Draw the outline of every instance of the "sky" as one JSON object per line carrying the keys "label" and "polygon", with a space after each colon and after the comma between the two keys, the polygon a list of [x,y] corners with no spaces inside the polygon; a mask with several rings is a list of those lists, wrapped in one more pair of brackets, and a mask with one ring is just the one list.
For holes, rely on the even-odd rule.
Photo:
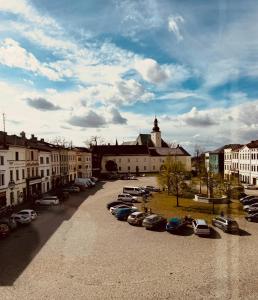
{"label": "sky", "polygon": [[258,17],[258,1],[226,0],[218,1],[194,0],[185,1],[175,0],[75,0],[0,0],[0,111],[6,115],[6,129],[9,134],[17,134],[24,130],[29,138],[32,133],[49,141],[61,136],[75,145],[82,146],[92,136],[98,136],[111,143],[127,141],[135,139],[139,133],[150,133],[155,115],[157,116],[163,139],[169,142],[179,144],[193,154],[196,144],[204,150],[214,149],[229,143],[245,143],[258,138],[258,29],[256,25]]}

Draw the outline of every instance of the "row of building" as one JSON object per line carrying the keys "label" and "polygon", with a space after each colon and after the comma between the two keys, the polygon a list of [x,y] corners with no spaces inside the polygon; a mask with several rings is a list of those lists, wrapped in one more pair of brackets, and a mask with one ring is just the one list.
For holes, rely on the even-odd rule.
{"label": "row of building", "polygon": [[15,205],[27,200],[31,200],[39,195],[57,187],[74,181],[76,177],[81,178],[85,178],[93,176],[99,177],[107,173],[114,172],[122,174],[131,173],[135,174],[159,172],[167,157],[172,156],[183,163],[187,171],[191,171],[191,155],[181,146],[169,147],[167,143],[162,139],[157,119],[155,117],[154,125],[150,134],[139,134],[136,140],[124,143],[119,145],[117,141],[114,145],[92,145],[89,149],[82,147],[76,147],[70,148],[51,144],[44,141],[44,139],[38,139],[33,135],[28,139],[23,131],[20,136],[14,135],[8,135],[4,132],[0,132],[0,208],[9,205]]}
{"label": "row of building", "polygon": [[21,132],[20,136],[14,135],[9,135],[4,132],[0,132],[0,209],[7,206],[17,205],[22,202],[30,200],[57,187],[73,181],[77,177],[88,177],[92,176],[92,163],[90,151],[86,148],[81,147],[69,148],[62,146],[55,145],[45,142],[43,138],[39,140],[32,134],[30,138],[26,138],[25,132]]}
{"label": "row of building", "polygon": [[210,151],[205,153],[205,162],[207,170],[209,170],[214,173],[218,173],[223,174],[225,178],[236,177],[240,182],[249,184],[258,185],[258,140],[254,140],[244,145],[238,144],[232,144],[226,145],[214,151]]}

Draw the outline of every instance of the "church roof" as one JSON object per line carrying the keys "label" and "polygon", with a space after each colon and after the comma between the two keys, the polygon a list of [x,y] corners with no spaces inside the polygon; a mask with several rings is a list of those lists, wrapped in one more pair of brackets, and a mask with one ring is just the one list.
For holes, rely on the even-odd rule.
{"label": "church roof", "polygon": [[158,148],[151,148],[149,149],[150,153],[150,155],[155,156],[170,156],[168,155],[177,156],[191,156],[183,147],[179,146],[175,147],[177,148],[171,148],[167,147],[167,148],[162,147]]}
{"label": "church roof", "polygon": [[179,156],[190,156],[190,154],[180,146],[173,148],[166,147],[154,148],[149,147],[146,145],[102,145],[98,146],[93,146],[92,151],[95,154],[102,155],[100,156],[107,155],[111,155],[111,156],[115,155],[119,156],[120,155],[141,155],[162,156],[174,155]]}
{"label": "church roof", "polygon": [[[136,144],[138,143],[140,145],[147,145],[149,147],[155,147],[151,139],[151,134],[139,134],[136,140]],[[168,147],[167,143],[162,139],[161,140],[161,146],[164,147]]]}

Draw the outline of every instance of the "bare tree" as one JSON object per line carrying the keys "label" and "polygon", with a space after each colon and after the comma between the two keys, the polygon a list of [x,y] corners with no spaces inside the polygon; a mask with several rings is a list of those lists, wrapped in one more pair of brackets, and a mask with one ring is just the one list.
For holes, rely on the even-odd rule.
{"label": "bare tree", "polygon": [[57,136],[55,137],[51,139],[50,138],[50,143],[56,145],[56,146],[69,147],[71,148],[73,144],[72,145],[72,141],[68,142],[70,141],[67,141],[65,137],[59,136]]}

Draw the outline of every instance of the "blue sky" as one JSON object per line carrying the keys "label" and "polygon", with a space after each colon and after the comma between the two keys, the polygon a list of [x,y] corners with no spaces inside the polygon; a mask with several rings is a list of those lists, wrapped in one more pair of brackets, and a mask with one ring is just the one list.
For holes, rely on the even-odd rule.
{"label": "blue sky", "polygon": [[138,132],[150,132],[155,113],[159,120],[163,138],[170,142],[182,144],[190,153],[197,144],[204,149],[211,149],[227,143],[245,143],[252,139],[257,139],[258,127],[257,115],[258,109],[257,87],[258,73],[258,30],[256,23],[258,16],[258,4],[254,1],[219,1],[127,0],[92,1],[44,0],[0,0],[0,111],[6,113],[8,133],[17,133],[25,129],[28,135],[33,133],[50,140],[57,136],[62,136],[78,145],[82,145],[85,140],[94,135],[102,136],[107,142],[114,142],[116,138],[121,142],[137,136]]}

